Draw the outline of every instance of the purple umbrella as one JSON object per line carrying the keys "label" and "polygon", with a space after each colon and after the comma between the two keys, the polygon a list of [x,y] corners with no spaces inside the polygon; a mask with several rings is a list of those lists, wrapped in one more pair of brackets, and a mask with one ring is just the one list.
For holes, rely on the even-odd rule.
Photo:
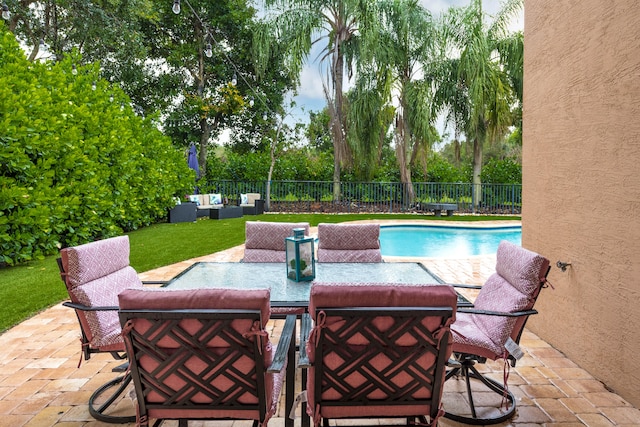
{"label": "purple umbrella", "polygon": [[195,145],[196,144],[191,144],[189,149],[188,158],[188,166],[196,172],[196,179],[200,178],[200,174],[197,153]]}

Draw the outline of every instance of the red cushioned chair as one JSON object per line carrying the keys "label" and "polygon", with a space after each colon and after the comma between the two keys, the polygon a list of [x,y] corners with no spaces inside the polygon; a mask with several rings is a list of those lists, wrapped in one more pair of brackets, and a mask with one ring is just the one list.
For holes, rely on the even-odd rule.
{"label": "red cushioned chair", "polygon": [[309,235],[309,223],[288,223],[253,221],[248,221],[245,225],[245,248],[243,262],[275,262],[286,263],[285,238],[293,235],[293,229],[297,228],[301,228],[305,229],[305,235]]}
{"label": "red cushioned chair", "polygon": [[295,331],[295,316],[288,316],[277,349],[272,348],[265,327],[270,315],[270,291],[266,289],[246,291],[215,289],[181,290],[147,289],[123,291],[119,297],[121,323],[131,365],[131,373],[136,391],[138,426],[147,426],[151,419],[156,419],[156,427],[165,419],[179,419],[181,425],[186,425],[186,420],[203,419],[233,419],[254,420],[254,426],[266,426],[268,421],[275,413],[284,378],[290,341]]}
{"label": "red cushioned chair", "polygon": [[318,250],[317,254],[318,262],[345,262],[352,263],[356,262],[367,263],[373,263],[382,262],[382,258],[379,239],[380,229],[379,224],[326,224],[322,223],[318,225]]}
{"label": "red cushioned chair", "polygon": [[[449,323],[455,319],[457,297],[452,287],[447,285],[410,285],[369,283],[361,284],[332,284],[314,283],[311,290],[309,314],[304,317],[301,339],[308,351],[301,353],[300,364],[309,367],[307,383],[307,412],[317,427],[322,420],[325,426],[329,426],[329,419],[358,418],[404,418],[408,424],[417,420],[423,425],[435,426],[441,413],[440,404],[447,360],[451,354]],[[309,315],[315,325],[309,334]]]}
{"label": "red cushioned chair", "polygon": [[[453,367],[447,374],[447,380],[453,377],[465,379],[469,406],[468,412],[455,414],[447,411],[444,416],[449,419],[468,424],[483,425],[500,423],[514,416],[516,406],[514,396],[508,389],[506,382],[501,384],[481,374],[474,365],[478,363],[484,363],[488,359],[492,360],[503,359],[515,367],[516,359],[508,350],[511,341],[516,345],[515,352],[528,317],[538,312],[533,307],[541,289],[546,286],[546,279],[549,269],[549,261],[538,254],[503,240],[499,246],[497,253],[496,271],[482,287],[468,286],[463,287],[481,289],[472,308],[459,308],[455,323],[451,327],[455,360],[449,364]],[[472,391],[487,391],[471,385],[471,379],[480,381],[489,390],[499,395],[495,407],[490,407],[485,396],[481,408],[476,406]],[[506,403],[506,410],[501,408]]]}
{"label": "red cushioned chair", "polygon": [[[80,324],[82,352],[86,361],[92,354],[109,352],[116,359],[126,358],[118,314],[118,294],[128,288],[141,288],[142,284],[136,272],[129,264],[130,249],[128,236],[120,236],[76,246],[62,249],[58,260],[61,276],[67,288],[71,301],[63,304],[74,309]],[[89,411],[93,417],[101,421],[112,423],[126,423],[135,421],[135,415],[116,415],[113,409],[130,381],[129,375],[122,375],[108,382],[96,390],[89,399]]]}

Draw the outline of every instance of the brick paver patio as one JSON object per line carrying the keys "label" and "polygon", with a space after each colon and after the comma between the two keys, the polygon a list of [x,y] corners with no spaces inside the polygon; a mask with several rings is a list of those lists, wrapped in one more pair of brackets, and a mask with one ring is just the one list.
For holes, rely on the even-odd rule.
{"label": "brick paver patio", "polygon": [[[110,370],[119,364],[107,355],[97,355],[77,366],[80,354],[79,329],[73,311],[59,304],[31,318],[0,335],[0,426],[58,426],[102,426],[107,424],[96,421],[88,414],[87,401],[93,390],[116,375]],[[510,371],[509,385],[518,400],[516,417],[500,425],[533,426],[640,426],[640,412],[618,395],[607,390],[604,385],[533,333],[526,331],[521,341],[526,356]],[[440,277],[451,283],[482,284],[494,270],[495,256],[482,256],[468,259],[413,259],[404,261],[420,261]],[[166,280],[196,261],[235,261],[242,257],[243,247],[236,248],[141,274],[142,280]],[[447,383],[443,401],[445,408],[454,409],[460,400],[461,383],[451,379]],[[488,362],[484,370],[491,371],[491,376],[500,382],[503,375],[503,364],[498,362]],[[251,426],[248,422],[192,422],[188,426],[217,425],[227,427]],[[281,403],[277,417],[269,422],[269,426],[284,427],[285,408]],[[456,426],[460,424],[442,418],[439,426]],[[278,321],[271,321],[271,325],[277,335]],[[166,422],[165,426],[175,426],[178,422]],[[122,404],[131,405],[127,398]],[[296,426],[301,422],[298,416]]]}

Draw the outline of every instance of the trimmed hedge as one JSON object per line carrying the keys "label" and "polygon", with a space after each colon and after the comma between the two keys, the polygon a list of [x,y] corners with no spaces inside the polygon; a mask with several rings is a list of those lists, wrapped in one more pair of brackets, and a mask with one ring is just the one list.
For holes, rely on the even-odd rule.
{"label": "trimmed hedge", "polygon": [[184,153],[172,146],[171,140],[163,135],[150,119],[136,116],[124,91],[99,79],[99,68],[97,64],[77,68],[77,73],[72,72],[73,55],[58,63],[32,63],[27,61],[14,36],[0,22],[0,264],[13,265],[58,252],[59,248],[117,235],[153,223],[166,216],[168,207],[173,206],[172,196],[192,192],[195,179],[194,172],[188,168]]}

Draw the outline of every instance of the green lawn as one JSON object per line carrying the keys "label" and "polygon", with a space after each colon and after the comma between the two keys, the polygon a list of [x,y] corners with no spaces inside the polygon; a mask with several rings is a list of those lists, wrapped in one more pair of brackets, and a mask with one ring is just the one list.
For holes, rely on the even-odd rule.
{"label": "green lawn", "polygon": [[[175,224],[161,223],[129,233],[131,246],[131,264],[139,273],[162,266],[228,249],[244,242],[244,225],[246,221],[257,220],[287,222],[309,222],[313,227],[322,222],[332,223],[368,219],[423,219],[449,221],[517,220],[519,217],[456,216],[450,217],[418,216],[411,214],[276,214],[216,221],[205,219],[199,220],[195,223],[181,223]],[[60,278],[55,256],[50,256],[42,260],[19,266],[0,269],[0,300],[3,306],[0,312],[0,333],[5,330],[42,310],[67,298],[67,293],[64,285]]]}

